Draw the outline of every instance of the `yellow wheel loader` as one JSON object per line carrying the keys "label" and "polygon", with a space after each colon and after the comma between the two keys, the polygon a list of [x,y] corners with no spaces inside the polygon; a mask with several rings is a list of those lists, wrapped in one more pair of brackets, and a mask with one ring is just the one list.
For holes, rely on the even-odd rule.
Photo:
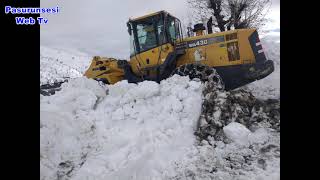
{"label": "yellow wheel loader", "polygon": [[201,23],[194,25],[193,32],[187,32],[195,35],[187,37],[183,37],[182,29],[180,20],[165,11],[160,11],[148,15],[133,19],[129,19],[127,23],[128,32],[130,36],[130,60],[119,60],[111,58],[97,56],[93,58],[91,65],[85,73],[85,76],[107,84],[113,84],[122,80],[126,80],[130,83],[137,83],[146,80],[159,82],[164,79],[169,77],[174,74],[188,76],[192,79],[197,78],[205,82],[209,77],[217,80],[227,90],[231,90],[260,79],[264,78],[274,71],[274,66],[273,61],[267,60],[261,45],[256,29],[238,29],[224,32],[212,33],[212,27],[208,26],[206,27]]}

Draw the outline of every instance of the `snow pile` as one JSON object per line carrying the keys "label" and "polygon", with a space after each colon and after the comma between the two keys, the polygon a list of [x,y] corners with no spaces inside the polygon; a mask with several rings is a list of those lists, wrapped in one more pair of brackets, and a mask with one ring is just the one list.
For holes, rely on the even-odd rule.
{"label": "snow pile", "polygon": [[41,119],[40,130],[41,140],[40,155],[41,179],[105,179],[122,180],[134,179],[138,180],[151,179],[168,179],[176,175],[175,164],[182,164],[189,152],[195,151],[196,138],[193,134],[201,112],[202,94],[202,83],[194,81],[189,81],[189,77],[181,77],[177,75],[158,83],[146,81],[138,84],[128,84],[125,80],[114,85],[100,86],[97,82],[84,78],[73,79],[63,85],[62,90],[51,96],[41,96]]}
{"label": "snow pile", "polygon": [[252,132],[261,127],[267,128],[271,128],[275,130],[280,131],[280,101],[271,99],[267,100],[263,100],[255,98],[251,93],[240,89],[227,92],[211,91],[206,91],[206,87],[204,91],[205,100],[203,103],[202,114],[199,123],[200,129],[197,133],[200,138],[205,139],[209,136],[220,139],[223,134],[222,128],[232,122],[237,122],[242,124],[249,128]]}
{"label": "snow pile", "polygon": [[248,143],[252,144],[254,143],[258,143],[262,144],[266,142],[267,142],[269,134],[268,135],[268,130],[265,128],[260,128],[258,129],[253,133],[243,125],[239,123],[235,122],[232,122],[223,128],[223,131],[226,137],[233,142],[238,144],[240,145],[244,145],[244,146],[248,145]]}
{"label": "snow pile", "polygon": [[216,90],[212,91],[212,85],[208,81],[204,87],[203,91],[204,99],[201,116],[196,134],[198,138],[199,143],[195,152],[190,152],[189,158],[185,159],[183,164],[187,164],[187,166],[177,166],[178,175],[173,180],[194,179],[202,180],[207,179],[219,179],[223,180],[244,179],[259,179],[263,180],[276,179],[280,179],[280,102],[277,100],[260,100],[255,98],[251,93],[240,89],[227,92]]}
{"label": "snow pile", "polygon": [[80,52],[61,50],[50,48],[41,45],[40,50],[40,85],[43,84],[51,83],[59,81],[63,81],[64,79],[71,78],[81,77],[89,66],[91,62],[92,57],[91,57],[86,54]]}
{"label": "snow pile", "polygon": [[265,78],[252,83],[243,88],[248,90],[252,92],[256,97],[265,99],[272,98],[279,99],[280,97],[280,36],[275,36],[269,35],[261,39],[262,45],[267,58],[267,59],[272,60],[273,60],[275,67],[275,68],[274,72]]}
{"label": "snow pile", "polygon": [[231,122],[231,123],[224,127],[223,126],[223,131],[226,136],[226,137],[230,139],[236,143],[241,144],[247,144],[248,142],[248,137],[250,133],[250,130],[249,130],[243,125],[239,123],[235,122]]}
{"label": "snow pile", "polygon": [[78,180],[86,179],[141,180],[147,179],[172,180],[182,180],[195,179],[199,180],[214,179],[230,180],[235,179],[279,179],[280,169],[280,102],[276,100],[263,100],[257,99],[250,93],[240,89],[228,92],[215,89],[210,82],[203,84],[197,81],[190,81],[188,77],[181,77],[177,75],[158,83],[147,81],[137,84],[130,84],[126,81],[122,81],[114,85],[103,86],[93,80],[82,78],[71,79],[69,82],[62,84],[62,89],[52,96],[41,96],[41,122],[40,126],[41,140],[40,153],[41,180],[63,179]]}
{"label": "snow pile", "polygon": [[95,127],[90,112],[95,106],[98,99],[105,97],[105,91],[93,80],[75,79],[68,83],[63,84],[64,87],[60,94],[56,96],[45,97],[41,95],[40,104],[41,105],[40,112],[40,163],[41,179],[65,179],[64,176],[71,176],[74,171],[82,166],[85,161],[87,156],[96,147],[96,136],[93,131]]}
{"label": "snow pile", "polygon": [[[184,166],[177,166],[176,169],[178,173],[172,180],[193,180],[191,179],[202,180],[214,179],[223,180],[276,180],[280,179],[280,146],[279,148],[280,140],[279,133],[271,129],[260,128],[254,132],[250,132],[248,136],[249,143],[245,145],[234,142],[226,143],[212,138],[209,140],[202,140],[197,147],[197,150],[189,154],[189,159],[185,159],[183,163]],[[249,131],[248,129],[244,131]]]}

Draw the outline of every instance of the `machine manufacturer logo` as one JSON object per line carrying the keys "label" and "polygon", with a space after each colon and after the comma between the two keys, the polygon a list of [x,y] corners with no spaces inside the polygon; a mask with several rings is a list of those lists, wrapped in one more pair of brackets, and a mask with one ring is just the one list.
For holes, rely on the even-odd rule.
{"label": "machine manufacturer logo", "polygon": [[[218,37],[214,37],[203,39],[193,40],[185,42],[178,44],[177,43],[176,49],[180,49],[193,48],[200,46],[203,46],[215,43],[220,43],[225,41],[225,40],[224,36],[216,36]],[[224,47],[224,45],[220,45],[220,47]]]}
{"label": "machine manufacturer logo", "polygon": [[203,39],[195,40],[187,42],[187,46],[188,48],[192,48],[200,46],[208,45],[210,44],[224,42],[225,40],[224,36],[216,36],[218,37],[214,37]]}
{"label": "machine manufacturer logo", "polygon": [[188,47],[191,48],[199,46],[207,45],[208,43],[208,39],[204,39],[202,40],[198,40],[195,42],[190,43],[189,42]]}

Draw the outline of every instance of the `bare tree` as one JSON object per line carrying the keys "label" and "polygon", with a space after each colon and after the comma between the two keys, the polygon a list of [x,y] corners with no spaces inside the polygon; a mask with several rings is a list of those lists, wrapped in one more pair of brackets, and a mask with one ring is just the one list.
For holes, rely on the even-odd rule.
{"label": "bare tree", "polygon": [[221,31],[232,30],[230,29],[253,28],[258,28],[262,26],[266,20],[265,15],[269,9],[271,4],[271,0],[188,0],[188,3],[192,10],[192,15],[195,21],[201,21],[203,22],[213,16],[213,21],[212,25],[217,28]]}

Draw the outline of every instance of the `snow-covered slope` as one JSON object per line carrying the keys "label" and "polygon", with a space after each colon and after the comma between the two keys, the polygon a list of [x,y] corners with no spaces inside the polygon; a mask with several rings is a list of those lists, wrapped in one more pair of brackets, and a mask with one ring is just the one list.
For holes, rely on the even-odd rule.
{"label": "snow-covered slope", "polygon": [[74,51],[66,50],[60,50],[44,46],[40,46],[40,85],[54,82],[63,80],[69,78],[81,77],[90,64],[92,57],[91,57],[84,53]]}

